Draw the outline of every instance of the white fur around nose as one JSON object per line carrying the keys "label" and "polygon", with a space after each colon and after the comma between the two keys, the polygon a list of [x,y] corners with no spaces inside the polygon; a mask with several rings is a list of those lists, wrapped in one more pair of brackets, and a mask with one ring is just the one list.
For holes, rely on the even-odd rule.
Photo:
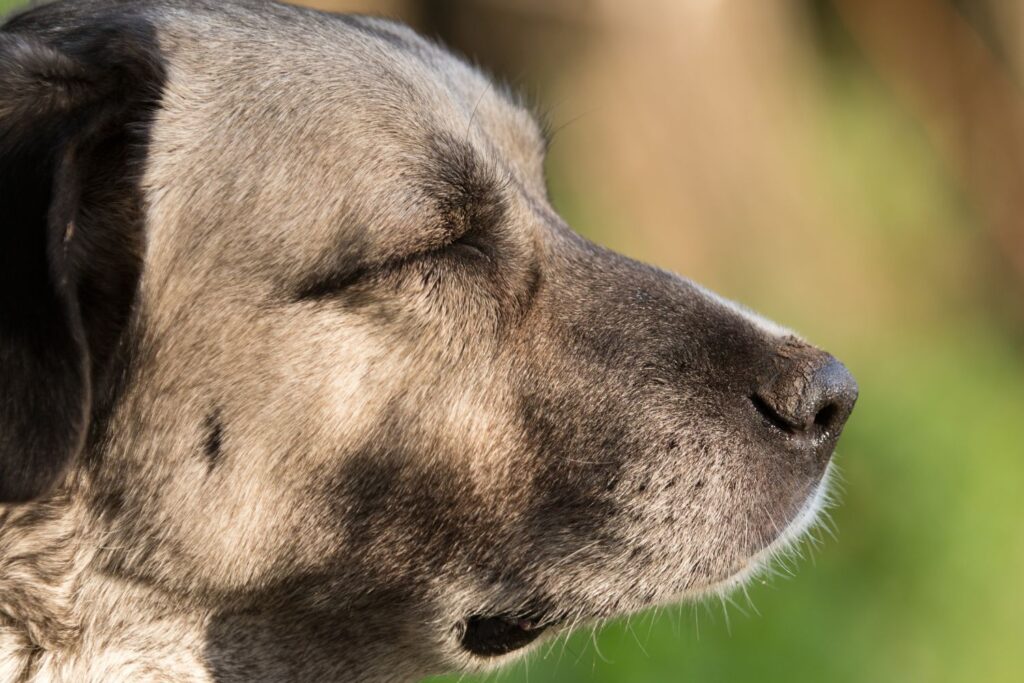
{"label": "white fur around nose", "polygon": [[764,333],[774,337],[801,337],[796,332],[760,315],[741,304],[721,296],[716,293],[693,282],[694,287],[705,296],[719,305],[727,309],[746,320]]}

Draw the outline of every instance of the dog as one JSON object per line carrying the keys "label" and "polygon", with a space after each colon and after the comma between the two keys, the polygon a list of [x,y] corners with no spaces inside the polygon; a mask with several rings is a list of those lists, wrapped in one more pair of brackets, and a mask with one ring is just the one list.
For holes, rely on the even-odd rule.
{"label": "dog", "polygon": [[438,672],[490,670],[571,627],[736,587],[813,524],[827,494],[831,454],[858,395],[856,383],[841,362],[790,332],[680,277],[596,247],[571,231],[549,205],[544,180],[545,132],[518,99],[470,65],[397,23],[252,0],[82,0],[41,5],[8,18],[0,34],[0,681],[45,682],[413,681]]}

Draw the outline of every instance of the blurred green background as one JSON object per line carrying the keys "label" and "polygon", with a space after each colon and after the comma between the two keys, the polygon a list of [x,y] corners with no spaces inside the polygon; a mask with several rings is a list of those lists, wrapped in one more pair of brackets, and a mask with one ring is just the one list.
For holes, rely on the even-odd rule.
{"label": "blurred green background", "polygon": [[844,489],[834,516],[837,531],[787,578],[750,587],[751,606],[692,605],[666,609],[557,641],[511,669],[485,677],[495,681],[635,683],[678,681],[1024,681],[1024,77],[1024,3],[1007,0],[801,0],[757,3],[746,0],[352,0],[306,4],[397,16],[452,45],[527,94],[556,131],[548,165],[553,201],[577,231],[623,252],[685,274],[802,332],[848,363],[861,384],[861,399],[838,449]]}

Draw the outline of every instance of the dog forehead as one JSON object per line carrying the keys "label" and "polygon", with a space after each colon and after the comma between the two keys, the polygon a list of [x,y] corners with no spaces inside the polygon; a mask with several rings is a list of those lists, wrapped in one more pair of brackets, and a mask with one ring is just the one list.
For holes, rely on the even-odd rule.
{"label": "dog forehead", "polygon": [[173,13],[159,21],[160,46],[167,63],[168,81],[153,129],[145,181],[151,214],[148,257],[195,261],[195,250],[208,252],[213,240],[225,258],[231,253],[285,260],[289,264],[308,263],[338,248],[395,250],[432,242],[430,204],[423,180],[449,161],[438,157],[437,139],[455,141],[483,166],[499,168],[538,188],[543,185],[541,134],[532,116],[476,69],[400,24],[367,17],[325,14],[289,7],[226,4],[215,11]]}

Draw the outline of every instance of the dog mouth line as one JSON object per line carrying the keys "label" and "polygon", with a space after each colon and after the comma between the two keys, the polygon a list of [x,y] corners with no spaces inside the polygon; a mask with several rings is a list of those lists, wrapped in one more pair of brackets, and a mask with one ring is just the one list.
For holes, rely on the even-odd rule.
{"label": "dog mouth line", "polygon": [[498,657],[523,648],[532,643],[553,625],[534,616],[507,614],[500,615],[474,615],[467,618],[462,625],[461,646],[470,653],[479,657]]}
{"label": "dog mouth line", "polygon": [[[565,618],[552,618],[550,611],[534,609],[519,613],[512,611],[493,614],[481,613],[470,615],[456,625],[460,645],[464,651],[479,658],[496,658],[521,650],[534,642],[547,631],[565,622]],[[734,573],[688,597],[706,596],[725,593],[747,582],[778,556],[785,553],[801,540],[819,521],[819,515],[833,504],[831,486],[835,465],[830,463],[823,475],[788,524],[763,546],[753,551],[740,569]],[[609,618],[615,615],[591,616],[597,619]],[[677,596],[676,600],[685,599],[685,596]]]}

